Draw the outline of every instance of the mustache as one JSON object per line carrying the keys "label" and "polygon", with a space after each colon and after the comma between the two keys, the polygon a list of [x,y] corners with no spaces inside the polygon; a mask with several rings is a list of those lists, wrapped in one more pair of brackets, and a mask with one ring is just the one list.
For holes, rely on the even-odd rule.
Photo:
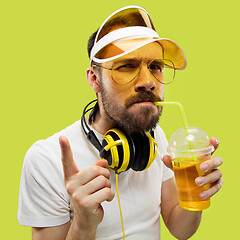
{"label": "mustache", "polygon": [[151,92],[140,92],[135,95],[130,97],[126,100],[125,105],[127,108],[136,103],[141,102],[154,102],[161,101],[162,103],[163,99],[162,99]]}

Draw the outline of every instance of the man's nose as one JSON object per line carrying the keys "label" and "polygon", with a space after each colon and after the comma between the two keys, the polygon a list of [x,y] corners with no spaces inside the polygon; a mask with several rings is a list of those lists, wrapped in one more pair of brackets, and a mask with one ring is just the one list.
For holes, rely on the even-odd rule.
{"label": "man's nose", "polygon": [[135,91],[138,92],[149,91],[153,92],[156,87],[156,84],[155,79],[151,72],[150,71],[147,66],[147,64],[142,64],[142,66],[141,66],[136,80]]}

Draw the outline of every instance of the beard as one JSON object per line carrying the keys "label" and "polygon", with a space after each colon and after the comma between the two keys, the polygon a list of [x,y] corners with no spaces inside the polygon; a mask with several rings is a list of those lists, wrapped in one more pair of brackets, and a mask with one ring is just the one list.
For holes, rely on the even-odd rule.
{"label": "beard", "polygon": [[106,90],[101,81],[100,80],[101,94],[101,99],[103,106],[103,108],[108,118],[114,122],[115,127],[122,129],[129,134],[130,134],[142,131],[147,131],[151,130],[155,128],[158,122],[162,112],[162,107],[158,106],[158,107],[149,106],[145,105],[146,106],[141,106],[138,114],[134,114],[127,111],[133,104],[141,102],[149,102],[164,101],[159,97],[158,97],[149,91],[138,92],[133,96],[128,97],[125,101],[124,106],[122,106],[115,100],[114,96],[110,95]]}

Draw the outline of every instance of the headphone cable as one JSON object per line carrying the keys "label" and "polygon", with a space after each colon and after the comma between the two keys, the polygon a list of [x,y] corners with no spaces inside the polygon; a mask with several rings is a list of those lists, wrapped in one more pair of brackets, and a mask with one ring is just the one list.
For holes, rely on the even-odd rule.
{"label": "headphone cable", "polygon": [[125,234],[123,220],[122,211],[120,201],[119,191],[118,184],[118,175],[117,168],[115,168],[116,180],[116,188],[118,201],[120,214],[121,219],[121,223],[123,235],[123,239],[125,240]]}

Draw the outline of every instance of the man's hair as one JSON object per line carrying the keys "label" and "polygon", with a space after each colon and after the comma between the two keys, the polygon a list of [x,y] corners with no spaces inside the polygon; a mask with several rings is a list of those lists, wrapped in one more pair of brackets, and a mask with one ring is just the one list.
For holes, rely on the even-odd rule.
{"label": "man's hair", "polygon": [[[95,40],[98,30],[98,29],[93,33],[92,33],[88,40],[87,49],[89,58],[90,58],[91,52],[92,49],[94,44]],[[100,67],[95,66],[93,67],[99,75],[100,79],[98,80],[101,80],[101,71]],[[91,61],[91,62],[91,66],[96,65],[102,65],[100,64],[95,63],[97,62]]]}
{"label": "man's hair", "polygon": [[87,48],[89,59],[90,57],[91,51],[93,47],[94,43],[98,30],[97,29],[94,33],[93,32],[89,38]]}
{"label": "man's hair", "polygon": [[[93,32],[89,38],[87,46],[88,55],[90,59],[90,57],[91,51],[93,47],[94,43],[98,30],[98,28],[94,33]],[[92,124],[94,121],[97,113],[99,110],[99,108],[98,101],[93,108],[93,109],[90,114],[89,117],[89,124]],[[98,67],[94,67],[94,68],[97,72],[98,73],[100,78],[99,80],[101,81],[101,69]],[[91,61],[91,66],[95,64],[97,64],[93,61]],[[98,94],[96,93],[97,98],[98,98]]]}

